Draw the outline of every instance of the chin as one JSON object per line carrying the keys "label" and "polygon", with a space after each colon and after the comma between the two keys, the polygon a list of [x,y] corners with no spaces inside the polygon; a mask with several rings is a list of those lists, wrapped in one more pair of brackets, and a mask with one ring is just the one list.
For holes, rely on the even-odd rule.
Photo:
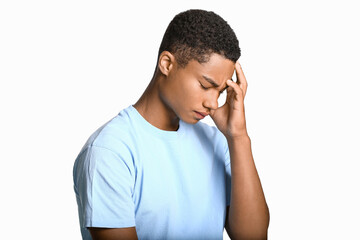
{"label": "chin", "polygon": [[190,124],[195,124],[201,120],[194,118],[190,118],[184,119],[186,118],[181,118],[182,121],[187,123]]}
{"label": "chin", "polygon": [[197,119],[194,115],[192,111],[190,114],[187,111],[186,113],[188,114],[180,114],[178,115],[179,119],[180,119],[184,122],[188,124],[195,124],[199,122],[200,120],[201,119]]}

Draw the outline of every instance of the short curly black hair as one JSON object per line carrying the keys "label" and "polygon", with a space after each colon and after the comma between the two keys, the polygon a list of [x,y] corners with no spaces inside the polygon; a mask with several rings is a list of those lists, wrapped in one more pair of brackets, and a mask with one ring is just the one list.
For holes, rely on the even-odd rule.
{"label": "short curly black hair", "polygon": [[163,51],[168,51],[172,53],[181,67],[185,67],[189,61],[194,59],[201,63],[207,62],[213,52],[221,55],[235,63],[241,55],[241,53],[238,40],[233,30],[225,20],[214,12],[197,9],[192,9],[180,13],[175,16],[168,26],[164,35],[159,49],[158,58]]}

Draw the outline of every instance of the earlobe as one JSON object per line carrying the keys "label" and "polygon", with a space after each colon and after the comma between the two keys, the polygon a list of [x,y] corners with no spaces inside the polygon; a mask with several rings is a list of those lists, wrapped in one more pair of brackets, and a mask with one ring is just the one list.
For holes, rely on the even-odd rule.
{"label": "earlobe", "polygon": [[175,58],[174,55],[167,51],[164,51],[160,54],[158,66],[160,71],[166,76],[168,76],[169,73],[173,67],[175,62]]}

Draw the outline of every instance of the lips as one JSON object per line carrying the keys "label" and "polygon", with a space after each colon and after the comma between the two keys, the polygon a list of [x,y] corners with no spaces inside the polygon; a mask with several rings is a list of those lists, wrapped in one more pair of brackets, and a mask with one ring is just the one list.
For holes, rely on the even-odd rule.
{"label": "lips", "polygon": [[201,112],[195,111],[195,112],[203,117],[203,118],[209,115],[209,114],[205,112]]}

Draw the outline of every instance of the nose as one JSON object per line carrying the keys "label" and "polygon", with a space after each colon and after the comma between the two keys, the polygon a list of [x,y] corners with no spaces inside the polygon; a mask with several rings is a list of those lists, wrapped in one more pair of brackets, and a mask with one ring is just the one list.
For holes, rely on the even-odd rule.
{"label": "nose", "polygon": [[210,110],[214,110],[218,108],[218,103],[217,98],[218,100],[219,94],[218,95],[217,91],[210,91],[206,96],[205,101],[204,99],[203,105],[204,107],[210,109]]}

